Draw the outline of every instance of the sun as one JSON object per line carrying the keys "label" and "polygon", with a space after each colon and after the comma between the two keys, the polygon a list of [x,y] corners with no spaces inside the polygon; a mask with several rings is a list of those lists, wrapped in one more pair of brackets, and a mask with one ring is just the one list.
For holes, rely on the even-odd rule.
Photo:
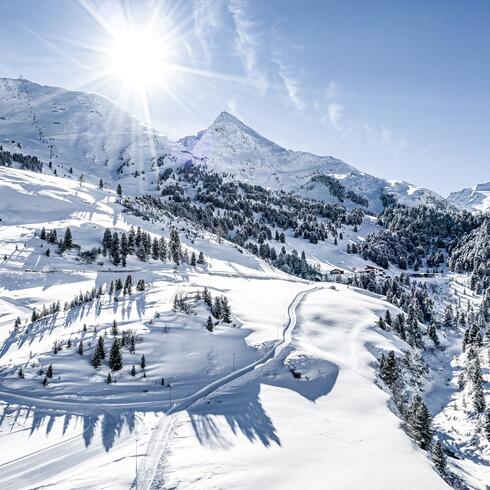
{"label": "sun", "polygon": [[133,88],[144,88],[157,83],[161,83],[165,73],[165,55],[166,55],[164,42],[156,36],[148,33],[131,30],[120,34],[115,37],[111,46],[108,51],[109,65],[109,71],[124,84]]}

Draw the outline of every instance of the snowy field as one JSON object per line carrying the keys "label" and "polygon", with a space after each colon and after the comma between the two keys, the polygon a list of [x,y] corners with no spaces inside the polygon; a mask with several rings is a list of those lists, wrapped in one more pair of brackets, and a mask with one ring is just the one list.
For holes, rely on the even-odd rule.
{"label": "snowy field", "polygon": [[[373,326],[388,308],[394,314],[399,311],[379,296],[340,284],[312,284],[279,271],[228,242],[219,243],[215,237],[177,221],[152,222],[124,213],[114,192],[70,180],[12,169],[0,168],[0,194],[4,203],[0,224],[0,474],[1,489],[45,488],[66,489],[180,488],[184,489],[307,488],[353,489],[360,485],[369,489],[448,488],[427,457],[405,433],[386,393],[376,383],[377,358],[383,353],[411,349],[402,340]],[[169,238],[171,227],[178,227],[185,250],[205,253],[206,264],[191,266],[153,260],[143,263],[130,255],[126,267],[114,267],[106,256],[89,265],[80,262],[74,250],[60,255],[39,235],[41,228],[56,229],[60,236],[69,225],[75,242],[83,251],[100,245],[106,227],[122,232],[140,226],[153,236]],[[459,345],[439,359],[441,378],[426,391],[437,428],[448,432],[462,402],[453,388],[460,367],[453,358]],[[369,217],[356,233],[348,226],[338,247],[331,241],[315,247],[288,235],[286,247],[301,249],[324,270],[337,266],[348,271],[366,264],[360,257],[344,253],[348,240],[359,241],[377,227]],[[100,336],[108,353],[115,340],[114,320],[120,332],[131,332],[135,339],[135,350],[122,349],[123,365],[109,385],[107,360],[97,369],[89,364]],[[29,328],[31,310],[60,300],[61,304],[94,287],[104,291],[99,299],[44,317]],[[481,460],[450,461],[475,489],[484,489],[489,480],[487,457],[483,451]],[[232,309],[231,323],[217,322],[211,333],[206,326],[211,310],[200,297],[206,288],[213,297],[226,296]],[[461,283],[466,279],[444,276],[435,280],[449,302],[457,295],[465,301],[478,302]],[[109,283],[131,274],[133,286],[130,294],[109,293]],[[473,451],[467,435],[454,433],[456,451]],[[187,312],[174,309],[175,294],[190,298]],[[45,387],[42,382],[50,364],[54,373]],[[475,429],[464,420],[457,426],[468,433]],[[147,286],[141,292],[134,287],[142,278]],[[16,317],[22,318],[20,328],[13,330]]]}

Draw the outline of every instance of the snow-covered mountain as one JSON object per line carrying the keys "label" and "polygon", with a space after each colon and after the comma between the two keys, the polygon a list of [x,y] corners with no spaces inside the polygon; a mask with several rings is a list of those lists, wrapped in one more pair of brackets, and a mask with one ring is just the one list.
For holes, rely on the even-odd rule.
{"label": "snow-covered mountain", "polygon": [[88,179],[121,180],[127,194],[156,190],[161,167],[179,166],[187,163],[204,164],[216,171],[229,173],[249,182],[278,190],[288,191],[327,202],[342,203],[348,207],[364,207],[376,212],[382,210],[381,195],[392,195],[397,201],[408,205],[423,204],[446,206],[448,202],[434,192],[400,181],[392,181],[369,175],[334,157],[288,150],[268,140],[225,111],[219,115],[210,127],[193,136],[174,142],[101,96],[39,85],[24,79],[0,79],[0,144],[6,149],[36,156],[46,162],[51,161],[58,176],[67,175],[70,168],[84,174]]}
{"label": "snow-covered mountain", "polygon": [[478,184],[470,188],[465,188],[461,190],[450,193],[447,199],[459,208],[471,211],[486,211],[490,210],[490,182]]}
{"label": "snow-covered mountain", "polygon": [[369,209],[379,212],[382,208],[381,196],[391,194],[397,201],[408,205],[421,204],[446,205],[445,200],[435,192],[400,181],[395,181],[379,178],[360,171],[339,159],[329,156],[320,156],[305,152],[288,150],[268,140],[227,112],[222,112],[208,128],[194,136],[185,137],[179,141],[195,155],[205,159],[209,167],[219,172],[226,172],[236,175],[241,179],[275,189],[291,192],[328,202],[342,202],[347,206],[359,206],[363,198],[367,199]]}
{"label": "snow-covered mountain", "polygon": [[71,167],[88,178],[110,180],[132,176],[136,171],[143,176],[139,179],[129,178],[125,190],[146,191],[153,183],[146,180],[145,174],[158,156],[171,155],[172,163],[183,163],[189,159],[189,155],[182,151],[181,145],[173,143],[163,136],[105,98],[95,94],[71,91],[37,84],[23,79],[5,79],[0,79],[0,144],[4,149],[33,155],[47,162],[51,161],[57,175],[65,176]]}

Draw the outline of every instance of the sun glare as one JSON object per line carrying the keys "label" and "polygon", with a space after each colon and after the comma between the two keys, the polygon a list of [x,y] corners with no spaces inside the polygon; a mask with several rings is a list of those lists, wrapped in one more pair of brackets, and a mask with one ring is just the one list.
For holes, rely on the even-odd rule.
{"label": "sun glare", "polygon": [[163,42],[155,36],[149,35],[142,32],[136,32],[130,31],[116,37],[109,51],[109,55],[110,71],[125,84],[137,88],[143,88],[156,83],[161,83],[164,75],[165,57],[165,51]]}

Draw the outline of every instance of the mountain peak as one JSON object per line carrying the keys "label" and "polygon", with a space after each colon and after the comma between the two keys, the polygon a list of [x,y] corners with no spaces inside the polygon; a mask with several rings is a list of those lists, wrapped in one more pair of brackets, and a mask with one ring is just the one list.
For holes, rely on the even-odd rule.
{"label": "mountain peak", "polygon": [[214,119],[213,124],[221,123],[226,122],[231,122],[231,123],[243,125],[243,124],[239,119],[228,112],[227,111],[223,111]]}

